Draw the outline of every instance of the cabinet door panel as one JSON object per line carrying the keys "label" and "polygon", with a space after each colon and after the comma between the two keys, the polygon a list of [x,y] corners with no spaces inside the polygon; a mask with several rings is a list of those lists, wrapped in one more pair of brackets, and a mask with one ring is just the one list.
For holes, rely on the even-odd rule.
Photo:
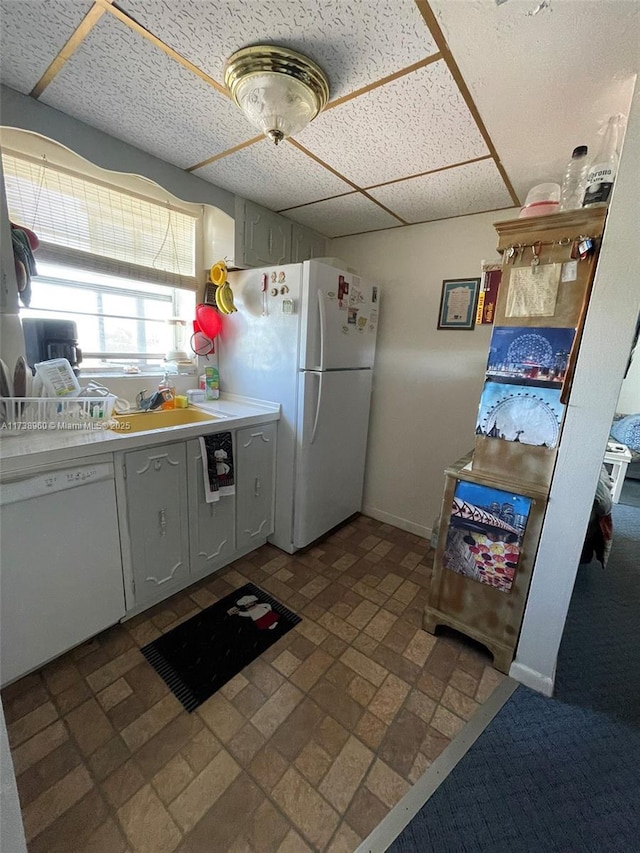
{"label": "cabinet door panel", "polygon": [[189,548],[186,482],[186,449],[184,443],[152,447],[125,454],[127,510],[136,605],[169,595],[166,591],[189,577]]}
{"label": "cabinet door panel", "polygon": [[291,262],[294,263],[326,256],[326,238],[319,234],[303,227],[294,222],[292,226],[291,255]]}
{"label": "cabinet door panel", "polygon": [[237,431],[236,462],[237,484],[236,488],[237,510],[237,546],[239,550],[245,549],[254,543],[257,548],[273,531],[273,500],[276,428],[274,423]]}
{"label": "cabinet door panel", "polygon": [[205,497],[203,468],[200,442],[196,440],[187,443],[188,471],[188,493],[191,573],[195,575],[201,575],[215,570],[230,562],[235,550],[235,500],[233,495],[222,496],[217,502],[207,503]]}
{"label": "cabinet door panel", "polygon": [[245,205],[244,234],[244,263],[249,266],[270,266],[288,263],[290,258],[291,230],[291,222],[278,214],[247,201]]}

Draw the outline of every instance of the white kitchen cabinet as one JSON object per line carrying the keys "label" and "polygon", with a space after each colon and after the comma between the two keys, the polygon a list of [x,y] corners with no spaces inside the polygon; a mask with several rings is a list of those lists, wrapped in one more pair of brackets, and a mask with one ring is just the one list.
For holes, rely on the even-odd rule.
{"label": "white kitchen cabinet", "polygon": [[126,507],[133,587],[136,605],[159,600],[169,594],[189,578],[189,518],[187,496],[186,444],[182,442],[156,446],[124,454]]}
{"label": "white kitchen cabinet", "polygon": [[297,223],[292,223],[291,254],[291,262],[295,263],[316,258],[325,257],[327,253],[326,249],[327,243],[326,238],[316,232],[302,226]]}
{"label": "white kitchen cabinet", "polygon": [[236,199],[236,239],[239,243],[236,255],[236,263],[249,267],[274,266],[290,263],[291,254],[291,221],[276,213],[247,200]]}
{"label": "white kitchen cabinet", "polygon": [[206,503],[201,446],[199,440],[192,440],[187,443],[188,472],[187,477],[189,526],[190,567],[192,575],[204,575],[214,571],[232,561],[236,549],[235,536],[235,500],[233,495],[221,496],[217,502]]}
{"label": "white kitchen cabinet", "polygon": [[235,456],[236,476],[237,546],[239,550],[248,550],[252,544],[257,547],[265,542],[268,535],[273,532],[273,495],[275,476],[276,426],[272,423],[237,431]]}

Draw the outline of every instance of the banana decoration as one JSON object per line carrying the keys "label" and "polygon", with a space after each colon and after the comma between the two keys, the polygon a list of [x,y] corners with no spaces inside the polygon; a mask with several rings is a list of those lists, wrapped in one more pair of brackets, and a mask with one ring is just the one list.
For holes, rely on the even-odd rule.
{"label": "banana decoration", "polygon": [[234,303],[233,294],[229,284],[226,280],[222,285],[218,286],[215,293],[215,300],[217,308],[221,313],[226,315],[231,314],[237,311]]}

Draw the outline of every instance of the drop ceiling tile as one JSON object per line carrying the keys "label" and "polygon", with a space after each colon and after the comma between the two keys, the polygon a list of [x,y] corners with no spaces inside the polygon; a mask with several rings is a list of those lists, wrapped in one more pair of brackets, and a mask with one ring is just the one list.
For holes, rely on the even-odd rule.
{"label": "drop ceiling tile", "polygon": [[45,3],[39,2],[17,2],[13,0],[0,0],[0,78],[2,83],[23,93],[30,92],[93,4],[88,0],[49,0]]}
{"label": "drop ceiling tile", "polygon": [[276,44],[300,51],[318,63],[328,75],[332,99],[340,97],[416,62],[436,52],[437,48],[413,0],[377,0],[373,2],[355,2],[351,0],[248,0],[242,3],[237,0],[221,0],[211,3],[176,0],[160,3],[155,0],[121,0],[120,6],[145,27],[222,83],[225,61],[235,51],[245,46],[258,43]]}
{"label": "drop ceiling tile", "polygon": [[99,22],[42,96],[41,100],[49,105],[180,167],[187,167],[229,148],[254,135],[244,117],[231,101],[169,57],[161,50],[107,13]]}
{"label": "drop ceiling tile", "polygon": [[364,187],[431,170],[487,154],[488,150],[450,72],[443,61],[439,61],[368,92],[318,116],[297,138],[304,146],[347,178]]}
{"label": "drop ceiling tile", "polygon": [[351,234],[394,227],[402,224],[396,218],[359,193],[352,193],[341,197],[318,202],[284,212],[286,216],[331,238]]}
{"label": "drop ceiling tile", "polygon": [[513,203],[493,160],[484,160],[450,169],[368,190],[369,194],[409,222],[418,222],[459,216],[465,214],[502,208],[511,207]]}
{"label": "drop ceiling tile", "polygon": [[353,188],[287,142],[276,147],[271,141],[266,139],[195,171],[195,175],[246,198],[251,199],[272,209],[280,209],[350,192]]}

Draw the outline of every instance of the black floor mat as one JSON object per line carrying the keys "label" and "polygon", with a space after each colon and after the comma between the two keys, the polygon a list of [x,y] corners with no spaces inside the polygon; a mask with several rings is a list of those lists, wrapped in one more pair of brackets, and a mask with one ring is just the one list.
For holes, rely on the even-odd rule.
{"label": "black floor mat", "polygon": [[141,649],[143,654],[190,713],[280,638],[300,622],[301,618],[286,608],[275,599],[253,584],[246,584]]}

